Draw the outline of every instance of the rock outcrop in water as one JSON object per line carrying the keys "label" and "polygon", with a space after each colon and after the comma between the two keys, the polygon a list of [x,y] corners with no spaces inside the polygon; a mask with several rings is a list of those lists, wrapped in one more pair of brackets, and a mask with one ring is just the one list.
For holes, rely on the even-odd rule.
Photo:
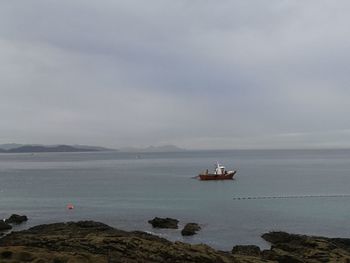
{"label": "rock outcrop in water", "polygon": [[178,222],[180,222],[176,219],[168,218],[161,218],[155,217],[154,219],[147,221],[153,226],[151,227],[158,228],[162,228],[177,229],[178,227]]}
{"label": "rock outcrop in water", "polygon": [[185,226],[181,232],[182,235],[185,236],[191,236],[196,234],[201,228],[197,223],[189,223],[185,225]]}
{"label": "rock outcrop in water", "polygon": [[98,263],[117,263],[131,263],[142,262],[147,263],[174,262],[209,263],[213,262],[222,263],[241,263],[278,262],[283,263],[294,262],[307,262],[311,263],[324,262],[350,262],[350,239],[315,237],[289,234],[281,232],[270,232],[262,237],[273,244],[272,249],[262,251],[256,246],[236,246],[231,253],[216,250],[206,245],[192,245],[180,242],[174,243],[162,238],[142,232],[127,232],[116,229],[102,223],[90,221],[78,222],[60,223],[36,226],[28,230],[11,233],[0,239],[0,262],[4,263],[17,262],[31,262],[42,263],[46,262],[65,263],[81,263],[85,262]]}
{"label": "rock outcrop in water", "polygon": [[9,218],[5,220],[5,223],[10,224],[20,224],[27,221],[28,220],[27,216],[23,215],[12,214]]}

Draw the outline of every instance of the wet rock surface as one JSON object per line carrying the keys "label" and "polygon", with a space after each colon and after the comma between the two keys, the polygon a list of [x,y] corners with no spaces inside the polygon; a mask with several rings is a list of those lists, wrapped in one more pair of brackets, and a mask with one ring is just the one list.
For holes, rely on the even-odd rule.
{"label": "wet rock surface", "polygon": [[272,244],[271,250],[264,250],[261,254],[262,259],[273,260],[279,262],[293,263],[306,262],[350,262],[350,239],[340,238],[331,238],[312,236],[290,234],[283,232],[272,232],[261,235],[264,239]]}
{"label": "wet rock surface", "polygon": [[14,232],[0,239],[0,262],[104,262],[174,262],[234,262],[233,256],[228,253],[220,252],[206,245],[192,245],[179,242],[174,243],[162,238],[142,232],[128,232],[115,229],[104,224],[90,221],[61,223],[37,226],[25,231]]}
{"label": "wet rock surface", "polygon": [[20,224],[27,221],[28,220],[27,216],[23,215],[12,214],[9,218],[5,220],[5,223],[10,224]]}
{"label": "wet rock surface", "polygon": [[9,230],[13,227],[2,220],[0,220],[0,232]]}
{"label": "wet rock surface", "polygon": [[188,225],[187,223],[181,232],[182,235],[185,236],[191,236],[197,233],[201,228],[197,223],[188,223]]}
{"label": "wet rock surface", "polygon": [[151,227],[158,228],[162,228],[177,229],[178,227],[178,222],[180,222],[176,219],[170,218],[163,218],[155,217],[154,219],[147,221],[153,226]]}
{"label": "wet rock surface", "polygon": [[260,249],[258,246],[252,245],[236,245],[238,246],[234,246],[232,250],[232,254],[240,255],[253,256],[259,257],[261,253]]}
{"label": "wet rock surface", "polygon": [[141,231],[128,232],[116,229],[102,223],[90,221],[82,221],[80,222],[58,223],[38,226],[22,231],[10,233],[0,239],[0,262],[8,263],[21,262],[48,262],[63,263],[94,262],[98,263],[129,262],[133,263],[140,262],[148,263],[153,262],[196,262],[207,263],[211,262],[238,263],[275,262],[291,263],[307,262],[311,263],[322,262],[350,262],[350,239],[341,239],[295,235],[279,232],[273,232],[263,235],[263,238],[272,243],[271,249],[262,251],[256,246],[235,246],[231,253],[216,250],[206,245],[193,245],[180,242],[171,242],[165,239]]}

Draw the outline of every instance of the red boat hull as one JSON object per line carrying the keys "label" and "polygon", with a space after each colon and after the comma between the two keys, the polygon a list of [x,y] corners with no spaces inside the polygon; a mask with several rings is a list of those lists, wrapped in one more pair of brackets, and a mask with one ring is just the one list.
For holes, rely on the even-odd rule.
{"label": "red boat hull", "polygon": [[199,177],[200,180],[232,180],[234,175],[236,174],[236,171],[235,171],[232,173],[220,175],[210,174],[200,174]]}

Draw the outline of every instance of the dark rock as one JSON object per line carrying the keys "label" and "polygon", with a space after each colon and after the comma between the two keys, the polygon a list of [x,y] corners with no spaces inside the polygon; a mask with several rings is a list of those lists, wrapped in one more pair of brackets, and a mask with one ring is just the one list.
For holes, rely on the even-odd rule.
{"label": "dark rock", "polygon": [[332,244],[336,247],[340,247],[349,251],[350,253],[350,239],[346,238],[331,238],[330,240]]}
{"label": "dark rock", "polygon": [[12,214],[9,218],[4,221],[8,224],[20,224],[28,220],[27,216],[23,215]]}
{"label": "dark rock", "polygon": [[304,263],[305,261],[296,257],[289,255],[282,255],[277,258],[277,261],[280,263]]}
{"label": "dark rock", "polygon": [[347,249],[348,242],[344,239],[334,239],[322,237],[304,236],[277,232],[275,236],[273,231],[266,236],[269,240],[273,241],[271,249],[262,251],[257,246],[237,246],[233,248],[232,253],[219,251],[203,244],[193,245],[180,242],[172,242],[156,236],[139,231],[129,232],[116,229],[101,223],[90,221],[74,222],[50,224],[38,226],[23,231],[13,232],[0,238],[0,262],[29,262],[42,263],[49,262],[66,263],[70,262],[81,263],[85,262],[102,263],[110,262],[127,263],[135,263],[139,262],[148,263],[213,263],[277,263],[297,263],[306,262],[310,263],[325,262],[349,262],[350,253]]}
{"label": "dark rock", "polygon": [[307,240],[307,236],[301,235],[290,234],[285,232],[275,231],[277,232],[270,232],[262,235],[262,238],[269,242],[274,244],[279,243],[299,242],[298,243],[304,242]]}
{"label": "dark rock", "polygon": [[4,231],[12,229],[12,226],[8,224],[2,220],[0,220],[0,231]]}
{"label": "dark rock", "polygon": [[185,236],[190,236],[196,234],[196,232],[200,230],[202,228],[196,223],[190,223],[186,224],[184,228],[181,232],[182,235]]}
{"label": "dark rock", "polygon": [[168,218],[160,218],[156,217],[153,219],[148,221],[148,223],[153,224],[151,225],[155,228],[164,228],[177,229],[178,227],[178,222],[180,222],[176,219]]}
{"label": "dark rock", "polygon": [[11,258],[13,253],[11,252],[13,251],[8,251],[7,250],[3,251],[0,255],[0,257],[3,259],[7,259]]}
{"label": "dark rock", "polygon": [[254,245],[236,245],[238,246],[234,246],[232,250],[232,254],[243,255],[248,256],[252,256],[259,257],[261,253],[261,251],[259,247]]}
{"label": "dark rock", "polygon": [[304,262],[303,259],[294,254],[272,247],[271,250],[265,250],[261,252],[261,258],[265,260],[271,260],[276,261],[280,263],[300,263]]}
{"label": "dark rock", "polygon": [[278,256],[274,251],[270,250],[263,250],[263,252],[262,250],[260,254],[262,258],[262,259],[269,260],[276,260]]}
{"label": "dark rock", "polygon": [[338,239],[322,237],[317,237],[311,236],[290,234],[283,232],[271,232],[261,236],[266,240],[273,244],[270,250],[266,250],[262,252],[262,258],[268,260],[273,260],[278,262],[289,263],[314,262],[345,262],[350,256],[349,243],[350,245],[349,239],[344,239],[338,238]]}
{"label": "dark rock", "polygon": [[20,252],[19,254],[19,258],[20,262],[30,262],[34,260],[35,259],[34,255],[28,252]]}
{"label": "dark rock", "polygon": [[77,227],[84,228],[91,228],[93,229],[102,231],[114,229],[109,226],[105,224],[99,222],[91,221],[80,221],[76,223],[74,223]]}
{"label": "dark rock", "polygon": [[74,262],[78,263],[83,262],[106,263],[106,262],[133,263],[141,262],[146,263],[180,262],[189,263],[229,263],[236,262],[231,254],[222,252],[205,245],[192,245],[179,242],[174,243],[159,237],[145,233],[139,232],[129,232],[118,230],[103,224],[89,221],[73,223],[74,222],[43,225],[28,229],[23,231],[13,232],[0,239],[0,255],[5,251],[12,251],[11,261],[2,261],[9,262]]}

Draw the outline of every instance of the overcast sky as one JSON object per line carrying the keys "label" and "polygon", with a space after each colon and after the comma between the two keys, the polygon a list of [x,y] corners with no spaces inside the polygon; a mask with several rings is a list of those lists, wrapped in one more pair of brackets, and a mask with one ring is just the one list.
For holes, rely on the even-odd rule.
{"label": "overcast sky", "polygon": [[12,142],[54,144],[88,144],[115,147],[175,144],[182,147],[195,149],[224,148],[301,148],[350,147],[350,0],[311,0],[307,1],[287,0],[146,0],[59,0],[0,0],[0,143]]}

